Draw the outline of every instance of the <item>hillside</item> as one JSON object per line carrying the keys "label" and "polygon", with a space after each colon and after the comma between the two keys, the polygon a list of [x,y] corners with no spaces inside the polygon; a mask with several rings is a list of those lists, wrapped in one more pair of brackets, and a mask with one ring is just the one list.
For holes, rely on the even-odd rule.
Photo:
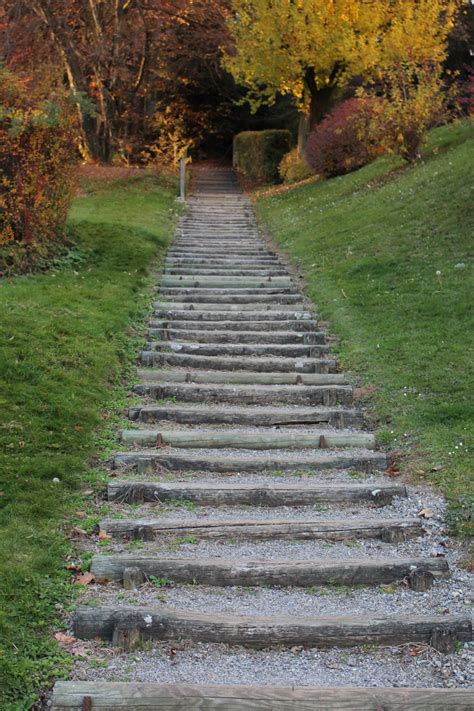
{"label": "hillside", "polygon": [[337,336],[341,368],[351,371],[361,385],[378,431],[379,441],[402,455],[398,466],[407,474],[438,484],[450,501],[452,527],[465,534],[472,527],[468,514],[473,501],[473,339],[474,327],[472,309],[473,279],[472,242],[474,215],[472,208],[472,185],[474,158],[474,126],[468,122],[432,131],[421,165],[403,166],[393,158],[384,158],[350,175],[310,184],[284,192],[256,193],[258,216],[282,250],[298,265],[305,278],[307,294],[318,304],[322,318],[330,321],[330,330]]}

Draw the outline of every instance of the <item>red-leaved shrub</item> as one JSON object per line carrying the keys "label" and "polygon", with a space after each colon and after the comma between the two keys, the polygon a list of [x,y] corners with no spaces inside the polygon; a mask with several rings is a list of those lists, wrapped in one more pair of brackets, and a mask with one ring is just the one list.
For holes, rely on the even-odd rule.
{"label": "red-leaved shrub", "polygon": [[306,148],[306,157],[307,161],[315,173],[327,177],[335,176],[344,174],[366,165],[383,152],[379,137],[374,129],[372,119],[377,99],[366,99],[352,98],[341,102],[312,130]]}
{"label": "red-leaved shrub", "polygon": [[77,130],[74,108],[69,98],[63,95],[60,90],[45,98],[38,98],[32,95],[27,84],[4,69],[0,67],[0,270],[24,271],[54,252],[62,238],[64,225],[73,193],[76,160]]}

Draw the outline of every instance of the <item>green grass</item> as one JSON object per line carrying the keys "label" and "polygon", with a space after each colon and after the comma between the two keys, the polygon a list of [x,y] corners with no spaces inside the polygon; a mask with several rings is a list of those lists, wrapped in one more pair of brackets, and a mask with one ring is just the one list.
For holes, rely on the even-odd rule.
{"label": "green grass", "polygon": [[81,519],[74,520],[74,511],[87,508],[83,492],[101,480],[98,457],[114,447],[114,437],[126,399],[125,378],[130,374],[138,348],[141,323],[151,299],[148,271],[151,263],[163,253],[171,237],[177,210],[174,182],[148,176],[125,182],[89,182],[74,202],[67,227],[71,244],[67,253],[46,273],[0,281],[0,471],[1,533],[0,552],[0,705],[1,709],[29,709],[37,691],[55,676],[67,674],[68,658],[52,639],[51,624],[57,621],[73,597],[70,574],[65,569],[65,558],[70,548],[67,537],[67,525],[82,525]]}
{"label": "green grass", "polygon": [[338,349],[342,367],[358,377],[359,381],[377,387],[369,402],[381,443],[404,454],[402,468],[439,486],[451,502],[450,521],[457,531],[467,533],[472,525],[473,477],[473,341],[474,327],[472,311],[473,278],[472,241],[474,222],[472,191],[474,156],[474,124],[466,122],[432,131],[420,165],[402,167],[398,158],[384,158],[348,176],[303,186],[284,193],[261,197],[256,201],[260,221],[265,224],[278,244],[299,264],[306,279],[308,293],[339,339]]}

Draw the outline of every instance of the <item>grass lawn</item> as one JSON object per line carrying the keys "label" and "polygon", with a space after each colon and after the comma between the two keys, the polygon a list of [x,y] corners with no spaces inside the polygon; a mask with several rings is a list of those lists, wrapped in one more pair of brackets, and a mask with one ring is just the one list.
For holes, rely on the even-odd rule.
{"label": "grass lawn", "polygon": [[51,637],[50,627],[73,596],[71,573],[64,570],[68,553],[67,525],[74,523],[75,511],[83,507],[84,491],[100,478],[100,463],[93,467],[91,462],[112,443],[113,430],[125,401],[125,378],[134,365],[142,321],[150,301],[148,270],[153,261],[162,255],[171,238],[177,211],[174,182],[149,175],[120,181],[87,180],[74,203],[68,223],[71,250],[46,273],[0,281],[0,522],[2,526],[0,545],[0,709],[29,709],[35,698],[35,691],[56,675],[67,673],[68,660]]}
{"label": "grass lawn", "polygon": [[277,194],[256,194],[259,218],[283,250],[299,265],[307,283],[307,292],[338,337],[338,347],[342,368],[352,373],[361,384],[376,386],[368,402],[382,444],[403,454],[401,466],[407,473],[438,485],[450,501],[450,522],[459,533],[472,532],[474,417],[473,397],[474,385],[473,253],[474,217],[472,190],[474,174],[474,125],[468,122],[432,131],[421,165],[403,167],[396,158],[384,158],[350,175],[308,185]]}

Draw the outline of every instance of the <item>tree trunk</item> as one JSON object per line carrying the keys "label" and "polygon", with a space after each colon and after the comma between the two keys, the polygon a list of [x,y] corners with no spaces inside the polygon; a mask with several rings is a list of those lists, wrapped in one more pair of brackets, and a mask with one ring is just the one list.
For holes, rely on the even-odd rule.
{"label": "tree trunk", "polygon": [[300,114],[300,119],[298,133],[298,154],[303,159],[307,141],[311,132],[315,125],[319,123],[330,110],[333,104],[337,87],[332,81],[326,86],[319,88],[315,78],[314,69],[310,68],[306,70],[304,83],[306,95],[309,97],[309,112]]}

